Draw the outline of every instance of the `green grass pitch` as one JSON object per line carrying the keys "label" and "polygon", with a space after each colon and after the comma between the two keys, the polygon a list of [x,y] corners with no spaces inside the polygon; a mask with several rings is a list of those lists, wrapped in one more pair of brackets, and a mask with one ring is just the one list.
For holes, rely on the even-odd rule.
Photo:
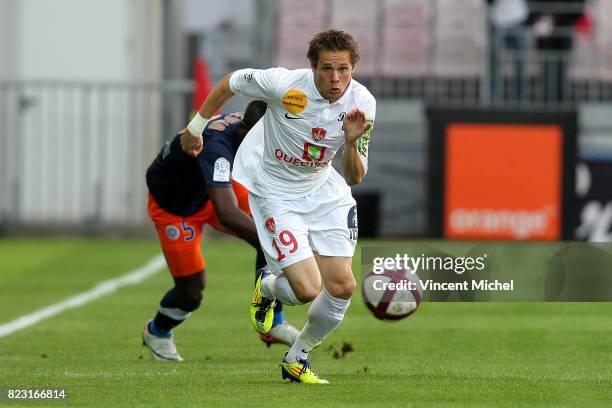
{"label": "green grass pitch", "polygon": [[[208,276],[203,307],[175,332],[179,349],[186,361],[180,364],[154,362],[139,341],[143,323],[153,315],[161,296],[171,283],[166,269],[136,286],[129,286],[77,309],[71,310],[0,339],[0,388],[67,388],[70,397],[60,405],[108,407],[113,406],[181,407],[194,406],[345,407],[349,406],[418,407],[506,406],[511,407],[612,406],[612,303],[424,303],[416,314],[403,321],[390,323],[374,320],[357,293],[344,322],[311,357],[314,367],[333,383],[328,386],[308,386],[281,382],[279,364],[285,350],[282,346],[264,347],[247,321],[255,251],[238,240],[205,242]],[[0,240],[0,325],[137,268],[159,252],[157,241],[133,240]],[[304,322],[306,307],[286,308],[287,319],[299,326]],[[343,341],[349,343],[354,350],[337,359]],[[7,406],[34,406],[30,403],[0,402]],[[359,272],[357,256],[354,271]]]}

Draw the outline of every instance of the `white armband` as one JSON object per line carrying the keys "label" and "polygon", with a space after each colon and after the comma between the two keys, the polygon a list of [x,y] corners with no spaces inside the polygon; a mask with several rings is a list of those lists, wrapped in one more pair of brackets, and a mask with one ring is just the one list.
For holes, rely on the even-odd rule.
{"label": "white armband", "polygon": [[197,112],[188,125],[187,129],[192,136],[197,137],[201,137],[204,130],[209,120],[201,116],[199,112]]}

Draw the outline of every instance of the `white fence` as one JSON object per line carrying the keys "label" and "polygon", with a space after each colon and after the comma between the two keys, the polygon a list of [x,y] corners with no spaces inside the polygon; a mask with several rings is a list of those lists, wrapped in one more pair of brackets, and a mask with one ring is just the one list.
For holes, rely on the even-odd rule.
{"label": "white fence", "polygon": [[70,225],[95,227],[102,224],[124,226],[141,225],[146,217],[145,205],[146,199],[145,170],[161,146],[161,139],[170,137],[184,125],[187,118],[186,99],[193,87],[190,81],[154,83],[36,81],[0,81],[0,142],[2,146],[0,169],[0,210],[2,225],[6,228],[17,225]]}

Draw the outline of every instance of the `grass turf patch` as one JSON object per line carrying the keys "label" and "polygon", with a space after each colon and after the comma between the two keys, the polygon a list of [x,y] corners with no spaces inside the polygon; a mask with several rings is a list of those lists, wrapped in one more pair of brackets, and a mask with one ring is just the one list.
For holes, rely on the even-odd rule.
{"label": "grass turf patch", "polygon": [[[278,345],[267,350],[249,325],[248,310],[253,278],[254,250],[237,240],[205,242],[204,250],[208,266],[207,286],[203,307],[175,331],[178,347],[186,362],[179,364],[154,362],[140,343],[140,332],[145,321],[154,315],[159,300],[172,283],[166,270],[138,284],[0,339],[0,387],[69,389],[68,405],[93,406],[281,406],[294,405],[319,406],[413,406],[424,407],[467,406],[551,407],[585,405],[610,407],[612,383],[612,303],[424,303],[416,314],[401,322],[381,322],[374,319],[356,294],[343,325],[310,355],[314,368],[333,383],[328,386],[307,386],[281,382],[279,364],[286,349]],[[140,266],[159,251],[156,241],[120,240],[0,241],[3,258],[0,270],[0,324],[94,286],[97,282],[118,276]],[[285,308],[288,320],[301,327],[308,307]]]}

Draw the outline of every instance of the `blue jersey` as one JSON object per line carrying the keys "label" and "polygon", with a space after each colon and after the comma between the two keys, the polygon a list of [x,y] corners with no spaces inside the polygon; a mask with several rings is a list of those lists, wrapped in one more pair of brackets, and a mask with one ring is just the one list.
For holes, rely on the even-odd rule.
{"label": "blue jersey", "polygon": [[195,158],[184,153],[180,144],[180,134],[175,136],[171,141],[167,141],[160,152],[147,170],[146,179],[149,190],[155,200],[160,207],[172,214],[185,217],[192,215],[198,211],[209,199],[206,186],[232,188],[230,178],[235,154],[240,143],[238,132],[239,125],[242,118],[242,113],[233,113],[216,116],[211,119],[203,132],[203,151]]}

